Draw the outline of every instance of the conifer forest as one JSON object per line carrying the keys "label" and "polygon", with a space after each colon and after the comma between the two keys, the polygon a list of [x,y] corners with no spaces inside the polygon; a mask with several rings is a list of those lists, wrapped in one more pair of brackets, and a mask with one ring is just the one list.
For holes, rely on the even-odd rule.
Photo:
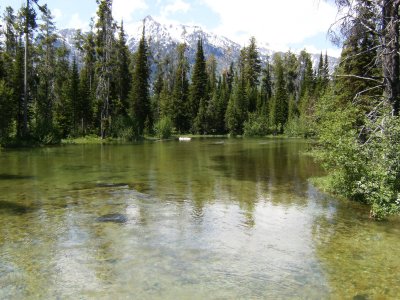
{"label": "conifer forest", "polygon": [[0,0],[0,299],[400,299],[400,0],[67,0]]}
{"label": "conifer forest", "polygon": [[380,218],[400,212],[400,118],[399,0],[379,0],[335,1],[342,16],[331,28],[329,35],[332,40],[343,47],[339,63],[334,70],[329,66],[327,53],[321,53],[318,65],[314,68],[309,53],[302,51],[298,54],[292,52],[276,53],[266,61],[261,61],[255,38],[250,39],[247,46],[242,48],[238,61],[232,61],[230,67],[218,73],[215,57],[205,57],[202,40],[198,41],[195,63],[191,66],[186,57],[186,44],[180,44],[170,56],[154,58],[149,51],[144,30],[137,51],[132,54],[128,48],[123,23],[112,19],[112,0],[98,0],[97,14],[89,32],[79,32],[75,37],[76,49],[73,53],[58,39],[56,26],[50,9],[43,1],[30,0],[18,12],[9,7],[3,8],[0,53],[0,142],[3,147],[59,144],[63,139],[94,135],[104,139],[136,140],[146,137],[168,138],[172,134],[223,135],[252,137],[257,136],[279,135],[308,138],[315,143],[313,153],[329,173],[322,185],[336,194],[371,205],[371,217]]}

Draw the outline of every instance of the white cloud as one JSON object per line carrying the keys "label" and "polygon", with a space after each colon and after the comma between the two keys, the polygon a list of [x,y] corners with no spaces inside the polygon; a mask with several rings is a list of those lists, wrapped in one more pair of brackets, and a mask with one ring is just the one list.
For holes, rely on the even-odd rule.
{"label": "white cloud", "polygon": [[322,0],[278,0],[248,0],[244,1],[221,0],[201,0],[220,16],[220,24],[215,31],[243,44],[247,44],[248,40],[250,36],[255,36],[258,41],[263,43],[267,43],[274,48],[285,48],[292,43],[299,43],[322,32],[326,32],[331,24],[335,21],[337,11],[334,5]]}
{"label": "white cloud", "polygon": [[187,3],[182,0],[175,0],[175,1],[165,6],[161,14],[165,16],[179,12],[187,13],[190,8],[191,7],[189,3]]}
{"label": "white cloud", "polygon": [[148,7],[145,0],[114,0],[113,3],[113,16],[115,20],[119,22],[123,20],[127,22],[131,22],[133,19],[133,13],[138,10],[146,10]]}
{"label": "white cloud", "polygon": [[74,13],[76,14],[73,14],[70,20],[67,25],[67,28],[83,29],[81,30],[85,31],[89,30],[89,25],[88,21],[82,21],[79,14],[78,13]]}
{"label": "white cloud", "polygon": [[56,22],[61,19],[62,15],[62,11],[60,9],[56,8],[51,10],[52,15],[54,18],[54,19]]}

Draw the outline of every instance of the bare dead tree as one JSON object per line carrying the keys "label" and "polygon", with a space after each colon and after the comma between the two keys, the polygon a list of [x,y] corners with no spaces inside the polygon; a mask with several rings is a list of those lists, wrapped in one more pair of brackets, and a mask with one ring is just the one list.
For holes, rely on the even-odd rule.
{"label": "bare dead tree", "polygon": [[[399,25],[400,19],[399,12],[400,0],[335,0],[338,10],[338,20],[330,27],[329,34],[331,39],[335,44],[340,45],[352,35],[360,34],[363,32],[370,32],[377,36],[379,42],[378,47],[370,50],[371,51],[377,50],[377,55],[375,59],[368,64],[378,66],[382,71],[382,78],[360,76],[349,74],[339,76],[358,77],[356,78],[370,81],[381,82],[384,88],[386,100],[391,106],[393,116],[399,116],[400,108],[400,68]],[[363,19],[363,15],[360,11],[363,4],[368,6],[368,14],[369,20]],[[361,55],[360,52],[354,55]],[[368,25],[373,24],[373,26]]]}
{"label": "bare dead tree", "polygon": [[399,65],[400,61],[399,50],[399,10],[400,0],[383,0],[382,9],[382,63],[385,87],[386,93],[389,101],[392,107],[392,113],[395,117],[399,115],[400,103],[400,82]]}

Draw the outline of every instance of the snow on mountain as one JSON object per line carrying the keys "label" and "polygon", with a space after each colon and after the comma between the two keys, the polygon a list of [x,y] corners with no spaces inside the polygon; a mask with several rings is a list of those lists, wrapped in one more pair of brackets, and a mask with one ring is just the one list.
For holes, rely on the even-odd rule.
{"label": "snow on mountain", "polygon": [[128,39],[128,45],[131,51],[135,51],[137,47],[143,31],[143,26],[145,26],[145,36],[148,42],[151,54],[156,60],[174,52],[178,44],[184,43],[188,46],[187,51],[187,56],[190,64],[194,62],[198,39],[203,39],[203,47],[206,57],[214,55],[218,63],[219,70],[229,67],[230,63],[238,58],[241,49],[240,45],[228,39],[209,32],[204,31],[201,27],[193,26],[170,24],[162,24],[153,19],[151,16],[147,16],[141,23],[138,23],[136,31],[132,33]]}
{"label": "snow on mountain", "polygon": [[[218,72],[229,68],[231,62],[237,62],[242,47],[237,43],[227,38],[204,30],[198,26],[192,26],[177,24],[163,24],[148,15],[142,22],[138,22],[133,28],[135,29],[128,33],[127,41],[129,49],[136,52],[143,30],[143,26],[145,26],[145,36],[148,43],[152,59],[156,61],[163,58],[168,55],[172,56],[176,55],[175,50],[178,44],[184,43],[188,46],[186,55],[190,64],[194,63],[198,40],[202,38],[204,52],[206,58],[213,54],[217,60]],[[77,31],[73,29],[64,29],[59,31],[59,35],[66,45],[75,50],[74,37]],[[277,51],[268,48],[267,44],[260,44],[258,50],[263,63]],[[332,73],[338,62],[338,58],[329,57],[330,67]],[[311,55],[314,68],[318,65],[320,53]]]}

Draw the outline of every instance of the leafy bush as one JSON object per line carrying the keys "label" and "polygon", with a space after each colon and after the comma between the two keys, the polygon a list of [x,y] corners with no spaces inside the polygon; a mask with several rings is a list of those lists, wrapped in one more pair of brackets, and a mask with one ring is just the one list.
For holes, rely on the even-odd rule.
{"label": "leafy bush", "polygon": [[335,110],[335,99],[328,96],[318,108],[318,132],[320,148],[316,150],[316,155],[322,162],[324,167],[331,173],[330,190],[351,199],[366,203],[371,206],[371,216],[378,219],[382,219],[389,215],[400,213],[400,167],[398,155],[400,151],[400,118],[391,116],[389,107],[381,107],[376,113],[376,117],[370,120],[365,118],[362,128],[356,124],[356,116],[360,113],[350,104]]}
{"label": "leafy bush", "polygon": [[253,113],[249,115],[249,119],[248,120],[244,122],[244,135],[249,137],[262,136],[269,134],[268,125],[268,120],[266,116],[261,115],[254,113]]}
{"label": "leafy bush", "polygon": [[294,137],[309,137],[314,135],[315,134],[310,123],[310,119],[309,121],[305,116],[297,117],[297,116],[293,118],[288,120],[284,127],[284,132],[287,136]]}
{"label": "leafy bush", "polygon": [[161,139],[166,139],[170,137],[172,133],[173,126],[172,121],[169,117],[162,117],[155,125],[155,130],[157,137],[159,137]]}
{"label": "leafy bush", "polygon": [[119,116],[115,118],[111,124],[110,129],[110,135],[115,138],[119,138],[128,141],[137,140],[139,136],[138,133],[138,127],[134,119],[131,118],[127,116]]}

